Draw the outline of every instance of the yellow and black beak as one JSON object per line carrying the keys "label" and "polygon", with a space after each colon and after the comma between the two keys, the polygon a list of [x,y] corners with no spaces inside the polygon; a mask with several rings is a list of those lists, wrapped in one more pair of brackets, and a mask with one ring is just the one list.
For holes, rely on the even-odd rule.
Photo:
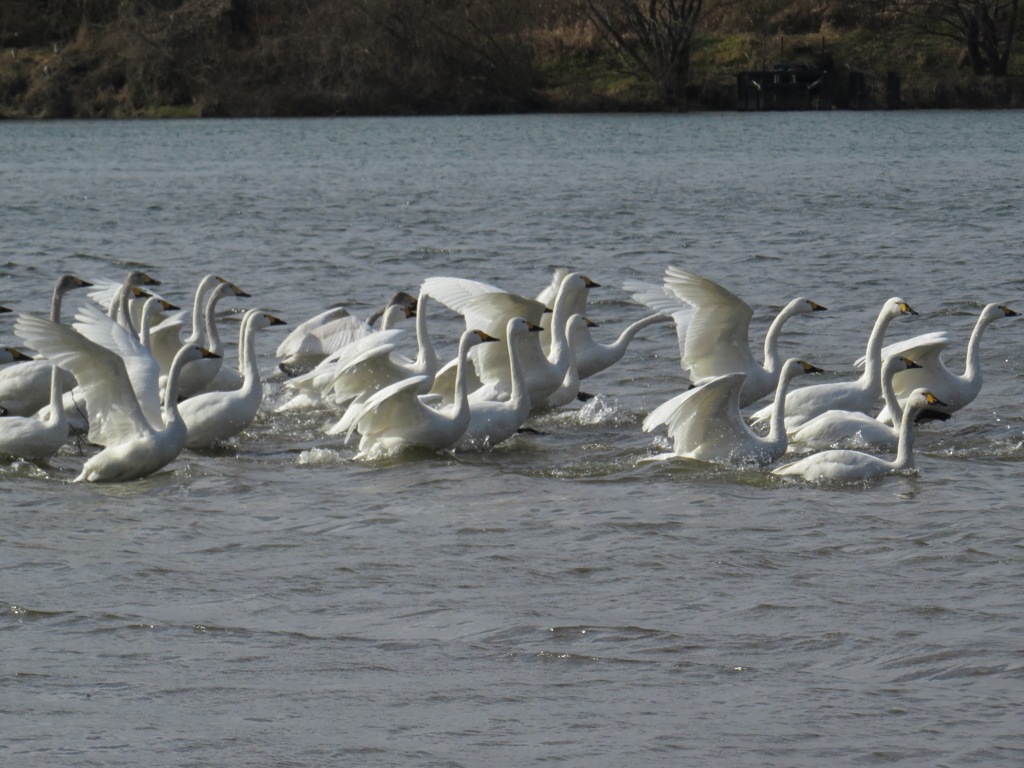
{"label": "yellow and black beak", "polygon": [[287,324],[285,321],[273,315],[267,314],[266,316],[269,320],[271,326],[279,325],[283,325]]}
{"label": "yellow and black beak", "polygon": [[595,282],[588,277],[584,276],[583,278],[587,288],[597,288],[602,286]]}
{"label": "yellow and black beak", "polygon": [[825,307],[811,300],[808,300],[808,303],[811,307],[812,311],[827,311],[827,307]]}
{"label": "yellow and black beak", "polygon": [[11,355],[13,361],[28,361],[33,360],[33,358],[17,349],[12,347],[7,347],[3,348]]}
{"label": "yellow and black beak", "polygon": [[167,301],[163,299],[159,299],[159,303],[164,311],[176,311],[181,308]]}
{"label": "yellow and black beak", "polygon": [[918,315],[918,312],[911,308],[908,304],[904,302],[900,302],[899,306],[900,308],[901,314]]}
{"label": "yellow and black beak", "polygon": [[929,392],[924,394],[929,405],[947,406],[947,404],[936,397],[931,393]]}
{"label": "yellow and black beak", "polygon": [[821,373],[825,370],[804,361],[799,361],[804,370],[805,374]]}
{"label": "yellow and black beak", "polygon": [[222,356],[215,353],[205,348],[200,348],[202,353],[202,358],[219,358]]}
{"label": "yellow and black beak", "polygon": [[1018,316],[1021,314],[1005,306],[1000,306],[1000,308],[1004,313],[1005,316]]}
{"label": "yellow and black beak", "polygon": [[531,322],[527,321],[528,332],[543,332],[544,328]]}
{"label": "yellow and black beak", "polygon": [[483,331],[479,330],[473,331],[478,335],[482,342],[494,342],[501,340],[490,335]]}

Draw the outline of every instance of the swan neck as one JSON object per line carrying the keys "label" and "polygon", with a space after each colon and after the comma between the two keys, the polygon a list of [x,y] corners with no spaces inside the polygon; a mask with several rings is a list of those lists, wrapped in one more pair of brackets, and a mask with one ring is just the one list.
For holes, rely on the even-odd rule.
{"label": "swan neck", "polygon": [[521,355],[520,344],[523,334],[519,333],[507,334],[507,339],[511,381],[510,401],[516,402],[528,393],[526,382],[526,374],[521,362]]}
{"label": "swan neck", "polygon": [[787,439],[784,420],[785,414],[786,395],[791,381],[795,374],[794,370],[783,370],[778,381],[769,421],[769,431],[764,441],[770,445],[777,445],[784,444]]}
{"label": "swan neck", "polygon": [[203,337],[205,330],[204,311],[207,304],[206,300],[211,288],[212,283],[216,281],[216,277],[208,275],[202,279],[195,292],[193,301],[192,316],[192,331],[189,339],[189,343],[199,343]]}
{"label": "swan neck", "polygon": [[417,341],[417,357],[415,364],[417,370],[428,370],[436,371],[438,364],[436,351],[429,336],[426,307],[428,299],[426,294],[421,293],[417,301],[417,312],[415,325]]}
{"label": "swan neck", "polygon": [[253,315],[247,315],[243,320],[239,336],[239,367],[243,377],[243,388],[247,389],[260,383],[257,360],[254,352],[255,336],[257,330]]}
{"label": "swan neck", "polygon": [[457,414],[461,414],[469,407],[466,378],[467,378],[466,367],[468,360],[468,354],[470,346],[469,337],[465,335],[460,341],[455,383],[455,410]]}
{"label": "swan neck", "polygon": [[62,369],[54,365],[51,372],[50,412],[49,419],[49,423],[53,424],[66,422],[66,416],[63,404],[63,385],[64,373]]}
{"label": "swan neck", "polygon": [[[192,347],[185,345],[176,355],[173,361],[165,383],[163,411],[164,427],[182,421],[178,407],[179,381],[182,370],[187,363],[184,353]],[[161,425],[155,425],[158,429]]]}
{"label": "swan neck", "polygon": [[53,290],[51,301],[50,312],[50,320],[57,324],[61,324],[62,304],[64,293],[60,281]]}
{"label": "swan neck", "polygon": [[128,290],[122,288],[119,301],[119,323],[133,335],[138,335],[131,315],[131,310],[129,294]]}
{"label": "swan neck", "polygon": [[887,311],[882,311],[876,320],[867,344],[865,356],[865,369],[860,380],[862,386],[867,390],[880,389],[881,351],[885,334],[892,317]]}
{"label": "swan neck", "polygon": [[771,324],[764,341],[764,359],[763,368],[770,373],[775,373],[780,367],[782,362],[778,348],[778,342],[783,325],[793,314],[793,305],[787,305],[775,318]]}
{"label": "swan neck", "polygon": [[891,367],[883,369],[881,378],[882,394],[885,405],[892,420],[893,424],[901,421],[902,411],[902,407],[899,402],[894,386],[894,378],[897,368]]}
{"label": "swan neck", "polygon": [[615,341],[607,346],[610,350],[618,351],[625,350],[639,331],[650,325],[660,322],[667,322],[672,320],[671,316],[660,314],[655,314],[641,319],[626,327]]}
{"label": "swan neck", "polygon": [[914,426],[914,420],[921,409],[908,407],[904,410],[900,425],[897,454],[892,467],[897,470],[911,469],[914,465],[913,449],[916,433]]}
{"label": "swan neck", "polygon": [[986,328],[992,321],[981,317],[975,325],[968,343],[966,357],[966,366],[963,378],[969,382],[974,383],[980,380],[981,376],[980,353],[980,345],[982,336]]}

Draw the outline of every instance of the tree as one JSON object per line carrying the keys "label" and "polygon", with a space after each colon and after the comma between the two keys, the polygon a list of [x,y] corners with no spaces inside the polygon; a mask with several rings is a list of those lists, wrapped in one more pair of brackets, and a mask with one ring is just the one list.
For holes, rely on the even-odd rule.
{"label": "tree", "polygon": [[689,82],[690,64],[695,31],[703,10],[703,0],[586,0],[586,7],[589,17],[606,38],[620,51],[631,70],[639,76],[650,78],[670,102],[679,102],[684,99],[686,86]]}
{"label": "tree", "polygon": [[901,10],[912,17],[920,29],[928,34],[952,39],[964,45],[972,71],[978,75],[1003,76],[1007,74],[1018,27],[1018,16],[1020,0],[912,0],[901,6]]}

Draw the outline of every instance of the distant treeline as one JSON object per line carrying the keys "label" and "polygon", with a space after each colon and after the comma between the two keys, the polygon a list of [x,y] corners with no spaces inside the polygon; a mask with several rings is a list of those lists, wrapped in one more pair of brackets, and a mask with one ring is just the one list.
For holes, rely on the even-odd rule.
{"label": "distant treeline", "polygon": [[479,113],[550,111],[729,109],[735,104],[735,73],[784,62],[806,64],[836,71],[898,72],[903,81],[906,106],[1022,106],[1019,0],[487,0],[1,0],[0,5],[0,117],[251,116]]}

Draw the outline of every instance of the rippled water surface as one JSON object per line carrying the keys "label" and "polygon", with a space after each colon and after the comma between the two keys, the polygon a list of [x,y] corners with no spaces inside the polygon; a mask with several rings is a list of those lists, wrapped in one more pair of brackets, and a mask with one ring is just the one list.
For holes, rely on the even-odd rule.
{"label": "rippled water surface", "polygon": [[[119,486],[71,485],[89,448],[71,444],[49,465],[0,463],[0,762],[21,766],[626,766],[1019,765],[1024,762],[1022,604],[1022,325],[1011,318],[989,327],[982,346],[985,387],[972,406],[918,436],[920,473],[842,489],[811,487],[694,463],[638,464],[668,444],[639,428],[647,412],[685,387],[671,326],[648,327],[619,365],[585,382],[595,400],[532,421],[536,430],[486,454],[414,454],[379,462],[353,461],[354,449],[321,432],[329,414],[274,415],[281,396],[271,353],[284,333],[262,331],[259,352],[268,379],[267,413],[228,448],[183,455],[162,474]],[[792,319],[783,334],[783,350],[849,378],[883,300],[899,294],[921,314],[892,322],[889,338],[946,329],[957,339],[948,360],[958,368],[976,315],[991,300],[1023,310],[1024,168],[1016,113],[961,112],[243,121],[0,123],[0,305],[43,312],[59,273],[116,279],[138,266],[163,279],[163,295],[184,305],[202,274],[217,271],[255,297],[222,302],[225,335],[234,339],[239,311],[256,304],[296,323],[338,301],[360,314],[431,275],[456,274],[534,296],[557,265],[581,269],[604,287],[592,290],[590,312],[605,340],[645,313],[621,287],[625,280],[659,281],[666,265],[679,265],[723,283],[754,306],[753,341],[759,344],[772,315],[797,294],[827,305],[830,312]],[[449,355],[461,325],[451,312],[433,309],[433,335]],[[0,320],[4,344],[16,343],[7,315]],[[84,300],[71,293],[66,315]]]}

